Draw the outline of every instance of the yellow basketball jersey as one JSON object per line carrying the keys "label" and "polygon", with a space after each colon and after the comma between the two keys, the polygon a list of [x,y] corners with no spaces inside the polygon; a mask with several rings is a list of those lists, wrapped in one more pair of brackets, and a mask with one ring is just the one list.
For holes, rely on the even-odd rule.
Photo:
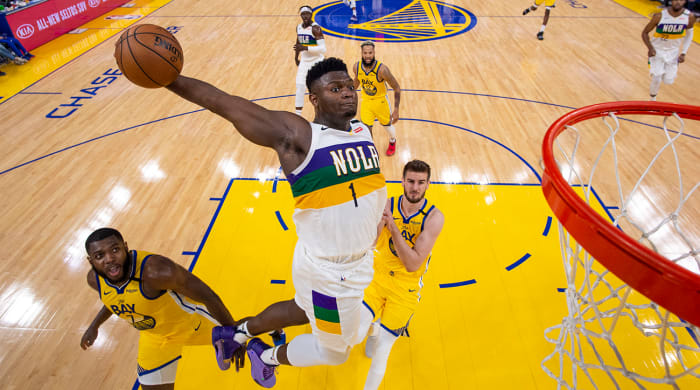
{"label": "yellow basketball jersey", "polygon": [[[422,288],[422,277],[427,270],[430,259],[430,255],[419,269],[413,272],[408,272],[398,256],[390,232],[385,228],[382,232],[378,240],[377,245],[378,254],[375,258],[375,272],[389,275],[403,281],[409,281],[418,283]],[[423,230],[425,220],[435,207],[425,198],[423,205],[415,214],[408,216],[403,215],[400,205],[403,200],[403,196],[399,196],[398,200],[394,197],[390,198],[390,206],[393,216],[394,222],[400,230],[401,234],[410,247],[414,247],[416,241]]]}
{"label": "yellow basketball jersey", "polygon": [[144,294],[141,278],[144,266],[152,254],[147,252],[132,250],[130,254],[132,260],[129,279],[120,286],[116,286],[101,276],[97,275],[97,281],[100,298],[104,305],[117,316],[125,320],[137,329],[158,336],[170,337],[182,332],[190,332],[198,327],[202,319],[192,313],[197,313],[217,323],[206,310],[204,305],[194,302],[188,302],[185,297],[171,290],[164,290],[154,297],[149,297]]}
{"label": "yellow basketball jersey", "polygon": [[379,70],[382,64],[378,61],[375,61],[375,64],[369,72],[365,72],[362,67],[362,61],[358,61],[358,67],[357,72],[361,87],[362,95],[366,98],[372,99],[385,98],[387,91],[385,81],[379,81],[378,76]]}

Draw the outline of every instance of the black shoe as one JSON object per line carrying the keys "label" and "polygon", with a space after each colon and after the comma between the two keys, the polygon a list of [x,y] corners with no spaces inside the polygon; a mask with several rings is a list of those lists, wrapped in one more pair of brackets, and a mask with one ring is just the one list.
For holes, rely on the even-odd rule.
{"label": "black shoe", "polygon": [[350,18],[351,23],[352,22],[356,22],[358,21],[358,17],[356,15],[352,15]]}
{"label": "black shoe", "polygon": [[0,76],[4,76],[7,74],[4,72],[0,71]]}
{"label": "black shoe", "polygon": [[543,32],[541,31],[537,33],[537,39],[539,40],[543,40]]}
{"label": "black shoe", "polygon": [[529,13],[530,12],[530,8],[526,8],[523,12],[522,15],[525,15]]}

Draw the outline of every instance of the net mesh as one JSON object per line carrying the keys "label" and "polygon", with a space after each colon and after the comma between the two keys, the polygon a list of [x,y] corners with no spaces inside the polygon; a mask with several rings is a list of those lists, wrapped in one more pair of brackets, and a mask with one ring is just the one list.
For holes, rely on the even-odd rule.
{"label": "net mesh", "polygon": [[[698,221],[700,217],[700,193],[698,137],[687,133],[689,126],[695,135],[698,121],[683,119],[675,114],[665,117],[637,115],[630,119],[610,113],[600,119],[587,120],[564,128],[553,143],[554,158],[561,175],[578,195],[594,210],[605,217],[620,231],[677,264],[695,273],[700,273],[700,265]],[[557,388],[576,389],[590,389],[700,388],[700,357],[699,330],[628,286],[595,260],[559,222],[559,237],[567,284],[566,295],[568,314],[561,323],[545,330],[545,339],[555,345],[554,351],[543,360],[542,369],[558,382]]]}

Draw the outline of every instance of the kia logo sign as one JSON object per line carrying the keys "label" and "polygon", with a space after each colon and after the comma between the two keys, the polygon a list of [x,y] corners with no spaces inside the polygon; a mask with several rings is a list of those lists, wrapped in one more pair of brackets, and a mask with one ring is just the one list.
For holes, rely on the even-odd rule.
{"label": "kia logo sign", "polygon": [[89,0],[88,3],[88,5],[92,8],[98,7],[100,4],[100,0]]}
{"label": "kia logo sign", "polygon": [[34,34],[34,27],[30,24],[23,24],[18,27],[16,31],[16,34],[19,38],[26,39],[30,37]]}

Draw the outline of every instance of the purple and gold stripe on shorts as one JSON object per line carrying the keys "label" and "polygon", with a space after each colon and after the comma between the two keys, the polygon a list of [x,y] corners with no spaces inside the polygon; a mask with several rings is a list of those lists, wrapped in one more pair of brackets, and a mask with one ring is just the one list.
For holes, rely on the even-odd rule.
{"label": "purple and gold stripe on shorts", "polygon": [[328,296],[312,290],[312,300],[314,308],[314,315],[316,319],[316,326],[322,331],[333,334],[342,334],[338,309],[336,299],[335,297]]}

